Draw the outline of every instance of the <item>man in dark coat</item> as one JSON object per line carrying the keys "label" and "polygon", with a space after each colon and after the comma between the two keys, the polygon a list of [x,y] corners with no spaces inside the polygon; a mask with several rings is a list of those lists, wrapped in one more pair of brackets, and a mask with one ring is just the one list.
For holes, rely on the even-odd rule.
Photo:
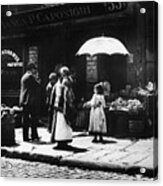
{"label": "man in dark coat", "polygon": [[53,117],[53,108],[51,108],[50,101],[51,93],[54,86],[57,81],[57,74],[53,72],[51,73],[50,73],[49,77],[49,81],[46,87],[46,98],[47,96],[46,101],[46,103],[48,107],[48,120],[49,122],[48,131],[51,132],[52,121]]}
{"label": "man in dark coat", "polygon": [[40,84],[36,79],[35,75],[37,74],[37,69],[34,63],[29,63],[27,66],[27,70],[25,74],[22,76],[21,81],[20,100],[20,106],[24,107],[23,108],[23,139],[24,141],[28,141],[30,140],[29,135],[29,127],[31,123],[31,140],[39,140],[37,129],[38,119],[38,107],[39,97],[38,93],[40,88]]}

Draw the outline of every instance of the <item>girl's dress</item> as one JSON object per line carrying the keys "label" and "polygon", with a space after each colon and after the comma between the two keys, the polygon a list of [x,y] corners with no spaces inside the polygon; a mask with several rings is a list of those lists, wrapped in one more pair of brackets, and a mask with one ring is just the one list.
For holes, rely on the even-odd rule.
{"label": "girl's dress", "polygon": [[105,134],[107,133],[106,118],[104,111],[105,103],[104,95],[94,94],[92,98],[89,102],[88,104],[91,106],[90,116],[89,127],[89,131],[90,133],[101,134]]}

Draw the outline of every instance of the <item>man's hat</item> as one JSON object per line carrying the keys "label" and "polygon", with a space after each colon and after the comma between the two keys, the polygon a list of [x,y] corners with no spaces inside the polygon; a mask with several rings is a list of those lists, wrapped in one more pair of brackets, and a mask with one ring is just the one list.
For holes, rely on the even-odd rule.
{"label": "man's hat", "polygon": [[37,68],[36,64],[31,62],[32,63],[28,63],[27,66],[27,70],[37,69]]}

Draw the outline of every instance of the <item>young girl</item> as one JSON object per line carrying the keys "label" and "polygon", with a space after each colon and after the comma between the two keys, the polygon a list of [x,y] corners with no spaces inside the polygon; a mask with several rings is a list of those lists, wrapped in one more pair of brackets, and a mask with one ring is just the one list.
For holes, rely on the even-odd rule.
{"label": "young girl", "polygon": [[92,142],[98,142],[98,135],[99,137],[99,141],[102,142],[103,140],[103,134],[107,133],[106,118],[104,111],[105,103],[103,87],[99,84],[98,84],[94,86],[94,93],[91,100],[83,105],[85,106],[83,107],[91,107],[89,123],[89,132],[93,134],[94,134],[94,138]]}

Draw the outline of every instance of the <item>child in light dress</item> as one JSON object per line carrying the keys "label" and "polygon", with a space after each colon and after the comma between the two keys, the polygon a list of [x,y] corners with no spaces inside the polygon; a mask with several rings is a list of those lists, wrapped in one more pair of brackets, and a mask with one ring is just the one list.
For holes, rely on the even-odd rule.
{"label": "child in light dress", "polygon": [[[94,138],[92,142],[103,142],[103,135],[107,133],[106,118],[104,110],[106,103],[105,105],[104,92],[103,87],[99,84],[98,84],[94,86],[94,93],[91,100],[84,104],[84,107],[89,107],[91,108],[90,113],[89,125],[89,129],[88,129],[90,133],[94,135]],[[99,140],[98,138],[99,136]]]}

